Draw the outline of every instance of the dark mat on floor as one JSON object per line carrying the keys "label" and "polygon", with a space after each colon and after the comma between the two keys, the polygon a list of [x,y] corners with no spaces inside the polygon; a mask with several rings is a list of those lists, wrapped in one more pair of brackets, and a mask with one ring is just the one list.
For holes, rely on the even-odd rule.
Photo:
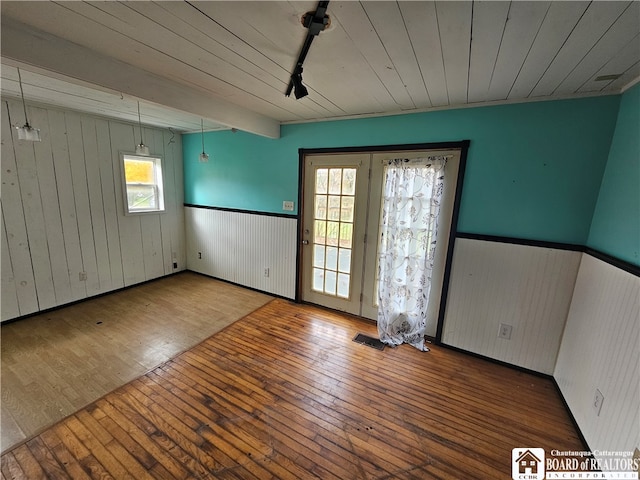
{"label": "dark mat on floor", "polygon": [[385,343],[376,338],[360,333],[358,333],[352,340],[357,343],[363,344],[381,351],[384,350]]}

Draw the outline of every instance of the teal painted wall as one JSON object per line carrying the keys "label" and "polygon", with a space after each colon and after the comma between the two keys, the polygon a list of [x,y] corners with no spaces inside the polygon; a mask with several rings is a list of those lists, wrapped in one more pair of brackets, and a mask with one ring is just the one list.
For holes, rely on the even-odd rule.
{"label": "teal painted wall", "polygon": [[640,265],[640,83],[622,95],[616,126],[594,214],[587,245],[592,248],[633,264]]}
{"label": "teal painted wall", "polygon": [[241,132],[213,132],[205,134],[205,148],[212,158],[206,165],[197,162],[202,140],[199,134],[184,135],[185,203],[286,214],[282,209],[282,200],[298,200],[298,148],[308,148],[380,145],[471,140],[463,191],[458,230],[464,232],[580,244],[586,243],[616,121],[620,96],[594,98],[471,108],[372,118],[289,125],[282,126],[281,139],[273,140]]}

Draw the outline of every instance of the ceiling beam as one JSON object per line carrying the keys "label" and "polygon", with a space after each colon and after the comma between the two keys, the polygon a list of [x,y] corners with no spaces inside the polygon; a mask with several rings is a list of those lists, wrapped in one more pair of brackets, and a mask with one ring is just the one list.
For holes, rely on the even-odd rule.
{"label": "ceiling beam", "polygon": [[192,87],[164,78],[134,66],[103,55],[89,49],[7,18],[2,18],[1,33],[2,56],[23,63],[64,75],[73,81],[85,82],[196,115],[236,129],[271,138],[280,138],[280,124],[277,120],[261,115]]}

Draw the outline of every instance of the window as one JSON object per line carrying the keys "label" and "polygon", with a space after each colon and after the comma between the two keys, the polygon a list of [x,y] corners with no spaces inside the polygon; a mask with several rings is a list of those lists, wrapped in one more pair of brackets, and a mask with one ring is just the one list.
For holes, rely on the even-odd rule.
{"label": "window", "polygon": [[125,188],[125,214],[132,214],[150,212],[159,212],[164,211],[164,201],[162,175],[161,158],[157,156],[139,156],[121,153]]}

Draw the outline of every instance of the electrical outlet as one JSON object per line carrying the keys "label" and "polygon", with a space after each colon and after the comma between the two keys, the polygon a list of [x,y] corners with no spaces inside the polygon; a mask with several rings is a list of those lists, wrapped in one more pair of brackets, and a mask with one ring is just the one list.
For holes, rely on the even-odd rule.
{"label": "electrical outlet", "polygon": [[178,268],[178,264],[177,262],[173,262],[173,268],[176,269]]}
{"label": "electrical outlet", "polygon": [[85,272],[79,272],[79,281],[86,281],[87,279],[87,273]]}
{"label": "electrical outlet", "polygon": [[271,270],[267,267],[265,268],[264,269],[264,277],[269,277],[270,271]]}
{"label": "electrical outlet", "polygon": [[512,330],[512,326],[507,324],[502,324],[502,323],[499,325],[498,338],[507,339],[508,341],[511,337]]}
{"label": "electrical outlet", "polygon": [[593,409],[597,416],[600,416],[601,411],[604,398],[603,394],[598,390],[600,389],[596,389],[593,402]]}
{"label": "electrical outlet", "polygon": [[294,209],[294,202],[292,201],[283,201],[283,210],[288,211],[293,211]]}
{"label": "electrical outlet", "polygon": [[202,259],[202,253],[200,252],[198,252],[198,259]]}

